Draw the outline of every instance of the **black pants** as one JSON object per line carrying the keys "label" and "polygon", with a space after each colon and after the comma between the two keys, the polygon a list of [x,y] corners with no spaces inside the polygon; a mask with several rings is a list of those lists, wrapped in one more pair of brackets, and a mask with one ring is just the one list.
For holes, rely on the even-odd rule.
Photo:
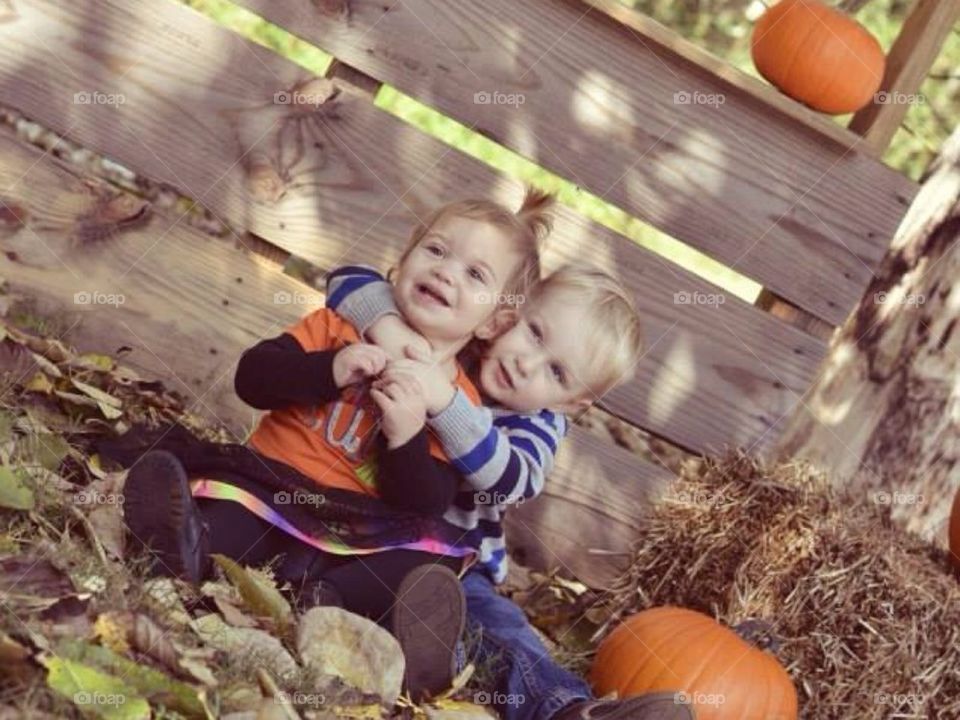
{"label": "black pants", "polygon": [[406,574],[418,566],[428,564],[442,564],[457,572],[461,567],[462,559],[403,549],[386,551],[362,556],[342,556],[324,552],[301,541],[269,523],[232,500],[197,498],[196,502],[209,526],[210,552],[222,554],[244,565],[261,566],[279,558],[275,576],[279,584],[290,581],[294,595],[299,595],[315,581],[322,579],[338,591],[346,609],[386,625],[401,582]]}

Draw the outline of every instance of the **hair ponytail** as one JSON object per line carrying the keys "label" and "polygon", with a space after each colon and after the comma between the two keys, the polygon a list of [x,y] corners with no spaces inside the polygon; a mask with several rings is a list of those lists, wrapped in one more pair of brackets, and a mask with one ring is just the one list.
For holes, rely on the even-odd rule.
{"label": "hair ponytail", "polygon": [[557,200],[554,195],[530,186],[527,186],[522,204],[516,214],[518,218],[533,236],[539,244],[546,239],[553,227],[553,218],[550,212]]}

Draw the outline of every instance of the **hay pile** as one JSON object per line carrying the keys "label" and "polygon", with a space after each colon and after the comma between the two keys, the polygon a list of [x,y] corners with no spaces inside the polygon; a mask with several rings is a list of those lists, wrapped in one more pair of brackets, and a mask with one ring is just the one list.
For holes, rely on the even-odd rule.
{"label": "hay pile", "polygon": [[632,567],[604,599],[611,616],[600,632],[609,630],[626,614],[656,605],[673,604],[701,610],[732,626],[749,618],[770,622],[780,646],[776,653],[796,683],[803,718],[960,718],[960,585],[950,572],[945,553],[894,526],[883,506],[851,500],[829,489],[824,479],[797,465],[764,466],[748,456],[732,452],[722,459],[687,464],[672,493],[652,514],[637,547]]}

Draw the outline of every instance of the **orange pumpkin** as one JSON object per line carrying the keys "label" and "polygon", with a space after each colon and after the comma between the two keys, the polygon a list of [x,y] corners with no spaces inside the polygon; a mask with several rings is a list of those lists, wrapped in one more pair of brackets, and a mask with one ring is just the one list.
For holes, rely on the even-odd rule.
{"label": "orange pumpkin", "polygon": [[735,633],[704,614],[683,608],[666,606],[644,611],[631,616],[613,630],[600,645],[591,669],[589,679],[598,697],[616,690],[621,697],[637,695],[652,691],[677,691],[679,702],[690,702],[698,720],[796,720],[798,707],[796,691],[787,673],[773,656],[748,644]]}
{"label": "orange pumpkin", "polygon": [[960,487],[958,489],[953,502],[949,524],[949,545],[951,553],[951,559],[955,567],[960,571]]}
{"label": "orange pumpkin", "polygon": [[782,0],[764,12],[757,22],[752,35],[751,48],[754,64],[761,75],[787,95],[817,110],[833,114],[853,112],[869,103],[879,88],[884,75],[885,56],[877,40],[862,25],[842,12],[815,0]]}

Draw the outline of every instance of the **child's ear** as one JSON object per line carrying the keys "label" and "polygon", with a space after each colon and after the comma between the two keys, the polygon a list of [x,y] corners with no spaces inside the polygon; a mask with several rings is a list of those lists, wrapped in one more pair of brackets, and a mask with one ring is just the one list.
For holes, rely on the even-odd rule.
{"label": "child's ear", "polygon": [[516,309],[504,307],[497,310],[483,323],[478,327],[474,334],[478,339],[485,340],[489,340],[497,337],[511,328],[519,321],[519,314]]}
{"label": "child's ear", "polygon": [[567,415],[576,416],[581,414],[591,407],[593,401],[591,397],[584,397],[579,399],[569,401],[556,409]]}

